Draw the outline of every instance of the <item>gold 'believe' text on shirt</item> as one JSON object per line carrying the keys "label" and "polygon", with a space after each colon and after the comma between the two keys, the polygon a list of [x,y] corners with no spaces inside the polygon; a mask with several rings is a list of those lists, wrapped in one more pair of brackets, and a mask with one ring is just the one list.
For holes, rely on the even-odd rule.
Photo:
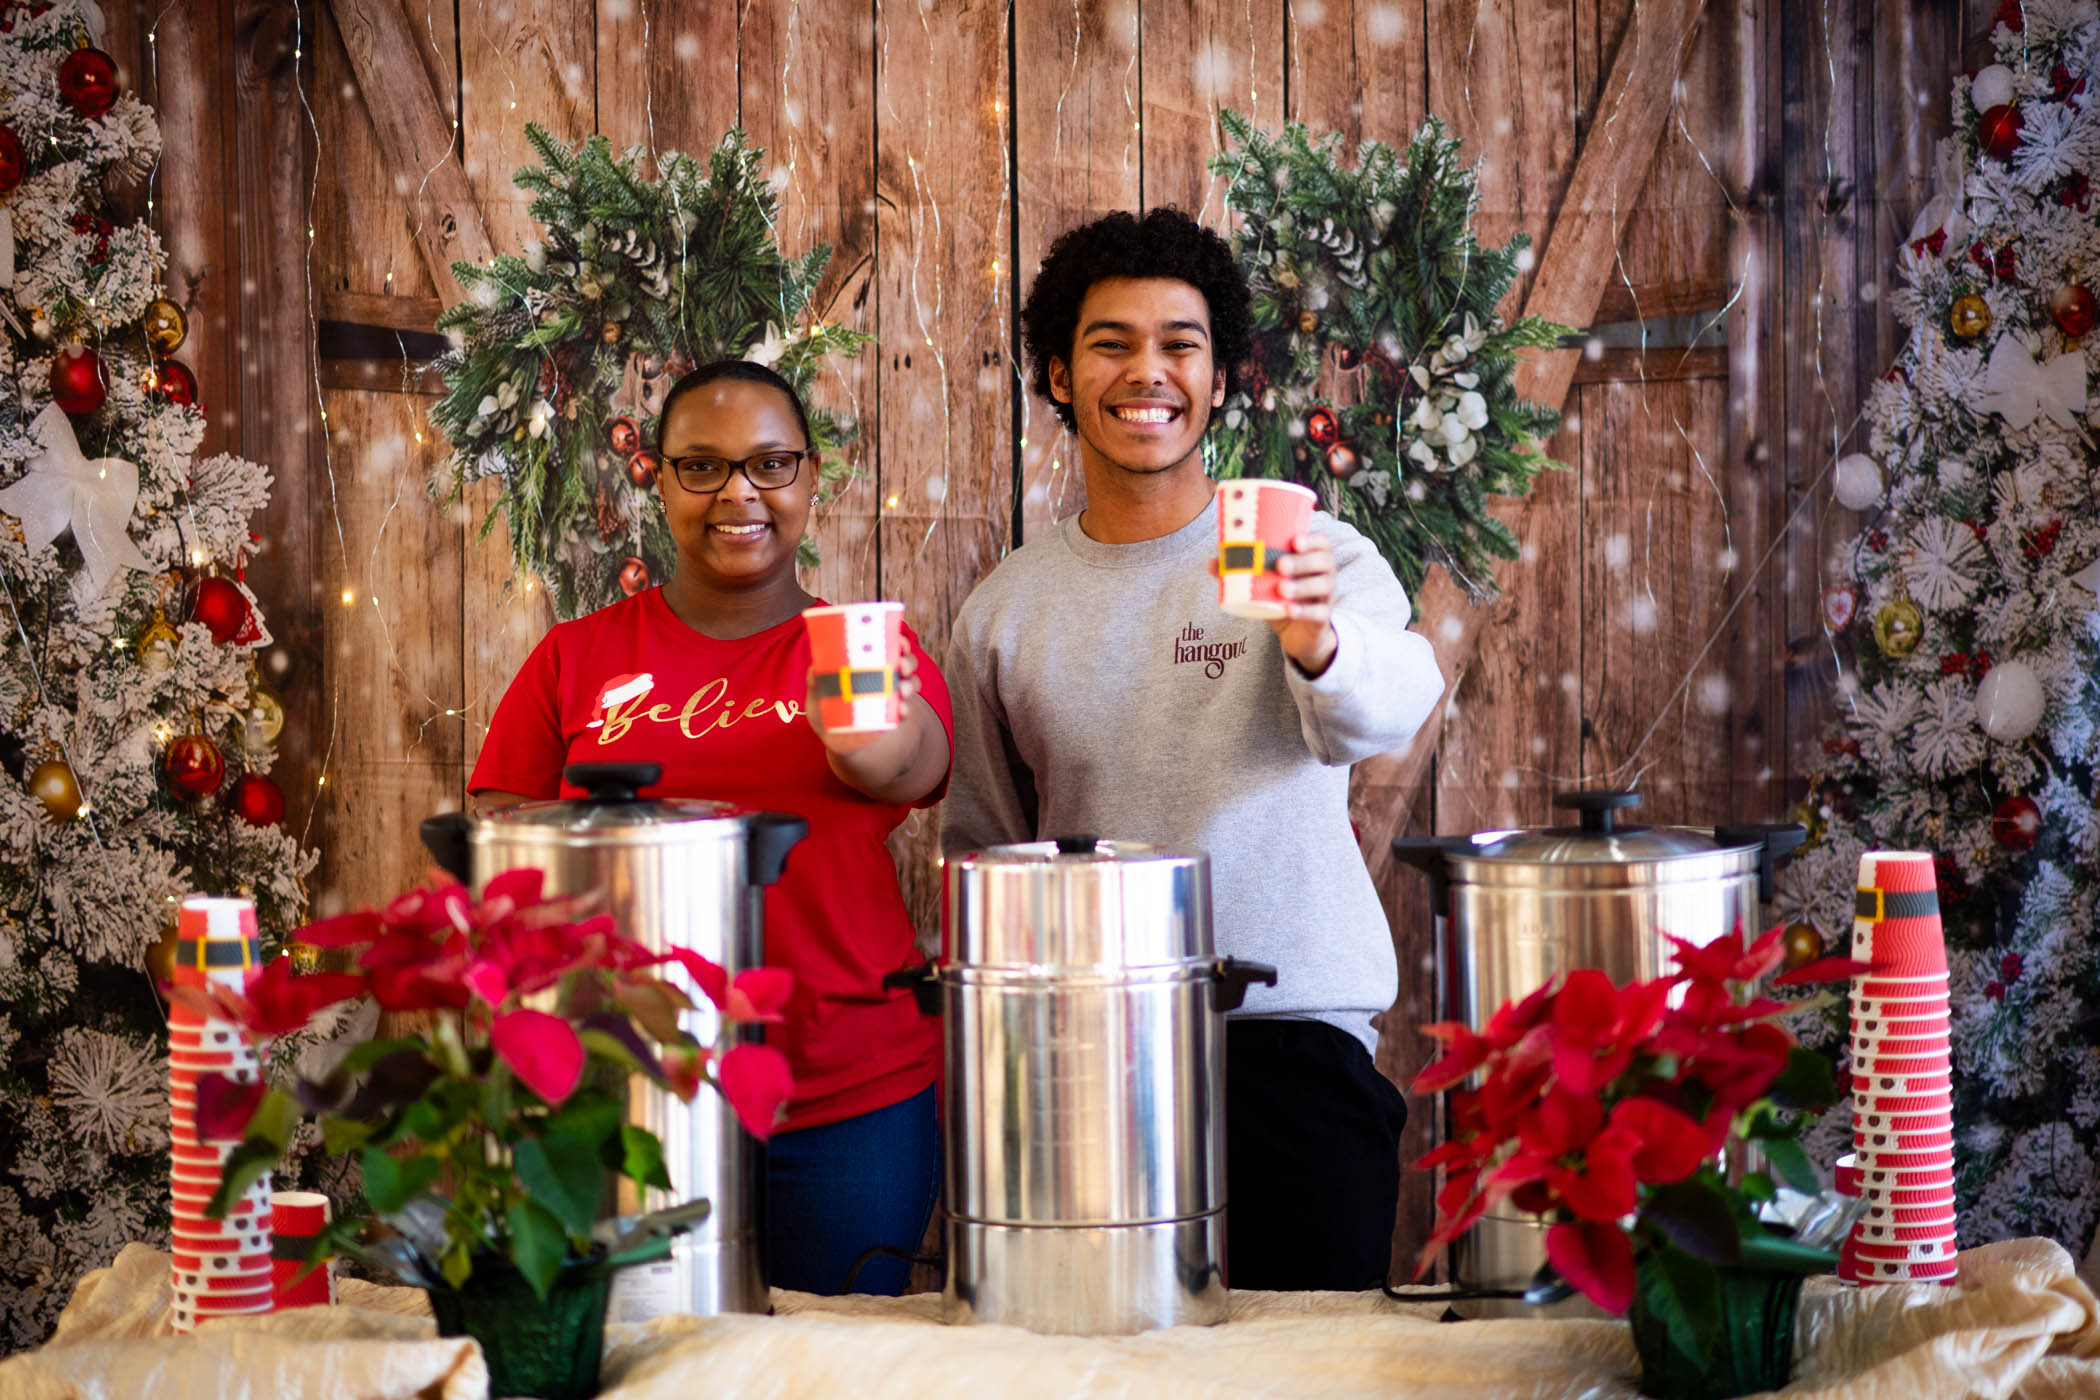
{"label": "gold 'believe' text on shirt", "polygon": [[681,709],[660,702],[643,708],[648,698],[645,692],[606,710],[597,740],[602,746],[616,741],[638,720],[676,724],[686,738],[698,738],[717,729],[725,730],[745,720],[760,717],[770,711],[783,723],[791,724],[805,713],[800,702],[757,699],[740,706],[727,696],[727,680],[717,677],[693,692]]}

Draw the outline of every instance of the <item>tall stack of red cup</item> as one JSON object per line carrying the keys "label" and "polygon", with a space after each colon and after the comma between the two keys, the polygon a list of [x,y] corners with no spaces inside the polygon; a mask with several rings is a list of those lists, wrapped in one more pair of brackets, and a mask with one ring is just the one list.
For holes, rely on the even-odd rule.
{"label": "tall stack of red cup", "polygon": [[[251,1083],[261,1078],[260,1058],[230,1021],[203,1016],[178,1003],[169,1014],[170,1061],[173,1326],[181,1333],[212,1316],[269,1312],[273,1307],[270,1184],[267,1175],[236,1199],[223,1219],[208,1219],[204,1210],[219,1186],[222,1168],[238,1140],[204,1140],[196,1119],[197,1082],[208,1072]],[[176,986],[222,985],[237,991],[259,955],[254,905],[243,898],[191,896],[180,905],[174,979]]]}
{"label": "tall stack of red cup", "polygon": [[1869,1205],[1840,1252],[1839,1276],[1851,1283],[1952,1282],[1957,1272],[1952,1133],[1947,964],[1932,855],[1913,852],[1866,852],[1860,860],[1852,955],[1872,968],[1852,981],[1851,1066],[1854,1102],[1854,1155],[1840,1171],[1840,1189],[1852,1184]]}

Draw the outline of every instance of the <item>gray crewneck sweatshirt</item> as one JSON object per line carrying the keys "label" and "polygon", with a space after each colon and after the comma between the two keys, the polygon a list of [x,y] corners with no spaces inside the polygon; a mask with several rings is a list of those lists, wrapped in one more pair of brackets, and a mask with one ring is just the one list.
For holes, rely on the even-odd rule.
{"label": "gray crewneck sweatshirt", "polygon": [[1196,848],[1210,854],[1217,951],[1278,966],[1277,988],[1253,987],[1241,1015],[1321,1018],[1374,1045],[1370,1016],[1394,1002],[1397,972],[1389,927],[1348,822],[1348,764],[1407,743],[1441,696],[1441,677],[1428,639],[1408,630],[1411,605],[1388,565],[1356,530],[1318,511],[1312,520],[1336,551],[1335,655],[1326,672],[1309,679],[1285,657],[1268,623],[1223,614],[1206,562],[1216,554],[1216,496],[1199,516],[1169,536],[1113,545],[1090,539],[1071,516],[1009,556],[969,596],[956,620],[945,669],[954,704],[954,767],[941,818],[945,854],[1075,833]]}

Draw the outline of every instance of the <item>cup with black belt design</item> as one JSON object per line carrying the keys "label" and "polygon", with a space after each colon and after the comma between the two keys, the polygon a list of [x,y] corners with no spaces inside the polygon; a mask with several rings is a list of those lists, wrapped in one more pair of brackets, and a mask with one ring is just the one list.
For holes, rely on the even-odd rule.
{"label": "cup with black belt design", "polygon": [[826,730],[835,733],[877,732],[897,728],[903,716],[897,678],[903,647],[903,603],[882,601],[840,605],[820,605],[801,612],[811,645],[813,680],[819,716]]}

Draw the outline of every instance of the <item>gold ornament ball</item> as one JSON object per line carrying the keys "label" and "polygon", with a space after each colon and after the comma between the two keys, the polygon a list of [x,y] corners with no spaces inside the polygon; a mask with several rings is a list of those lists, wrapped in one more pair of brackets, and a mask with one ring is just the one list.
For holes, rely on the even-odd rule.
{"label": "gold ornament ball", "polygon": [[77,816],[82,804],[82,796],[74,773],[63,759],[53,758],[40,763],[31,773],[28,786],[32,795],[42,802],[48,814],[57,821],[68,821]]}
{"label": "gold ornament ball", "polygon": [[1793,970],[1823,957],[1824,945],[1820,933],[1811,923],[1797,922],[1787,926],[1783,936],[1784,966],[1787,970]]}
{"label": "gold ornament ball", "polygon": [[1907,599],[1896,599],[1878,609],[1874,623],[1874,636],[1877,645],[1884,654],[1896,658],[1907,657],[1921,642],[1924,616],[1916,604]]}
{"label": "gold ornament ball", "polygon": [[618,322],[608,320],[601,326],[601,335],[604,342],[608,344],[615,344],[620,340],[622,332],[621,327]]}
{"label": "gold ornament ball", "polygon": [[145,950],[144,965],[157,988],[172,983],[178,940],[178,922],[172,918],[161,927],[157,940]]}
{"label": "gold ornament ball", "polygon": [[294,971],[303,974],[311,974],[320,971],[322,967],[322,950],[317,946],[300,942],[290,942],[285,949]]}
{"label": "gold ornament ball", "polygon": [[1803,826],[1806,836],[1802,849],[1814,848],[1826,834],[1827,824],[1818,804],[1808,801],[1801,801],[1787,810],[1787,819]]}
{"label": "gold ornament ball", "polygon": [[1974,339],[1988,329],[1992,322],[1992,317],[1988,304],[1980,294],[1968,293],[1959,297],[1953,302],[1949,315],[1949,326],[1954,335],[1964,340]]}
{"label": "gold ornament ball", "polygon": [[1297,323],[1300,332],[1308,334],[1312,333],[1318,326],[1318,317],[1316,313],[1310,310],[1300,312]]}
{"label": "gold ornament ball", "polygon": [[147,343],[160,355],[170,354],[185,342],[187,334],[187,320],[185,311],[171,300],[163,297],[154,299],[145,309],[142,324]]}
{"label": "gold ornament ball", "polygon": [[248,721],[249,727],[259,738],[262,743],[273,743],[284,730],[286,716],[282,702],[270,691],[259,686],[251,689],[249,696]]}

